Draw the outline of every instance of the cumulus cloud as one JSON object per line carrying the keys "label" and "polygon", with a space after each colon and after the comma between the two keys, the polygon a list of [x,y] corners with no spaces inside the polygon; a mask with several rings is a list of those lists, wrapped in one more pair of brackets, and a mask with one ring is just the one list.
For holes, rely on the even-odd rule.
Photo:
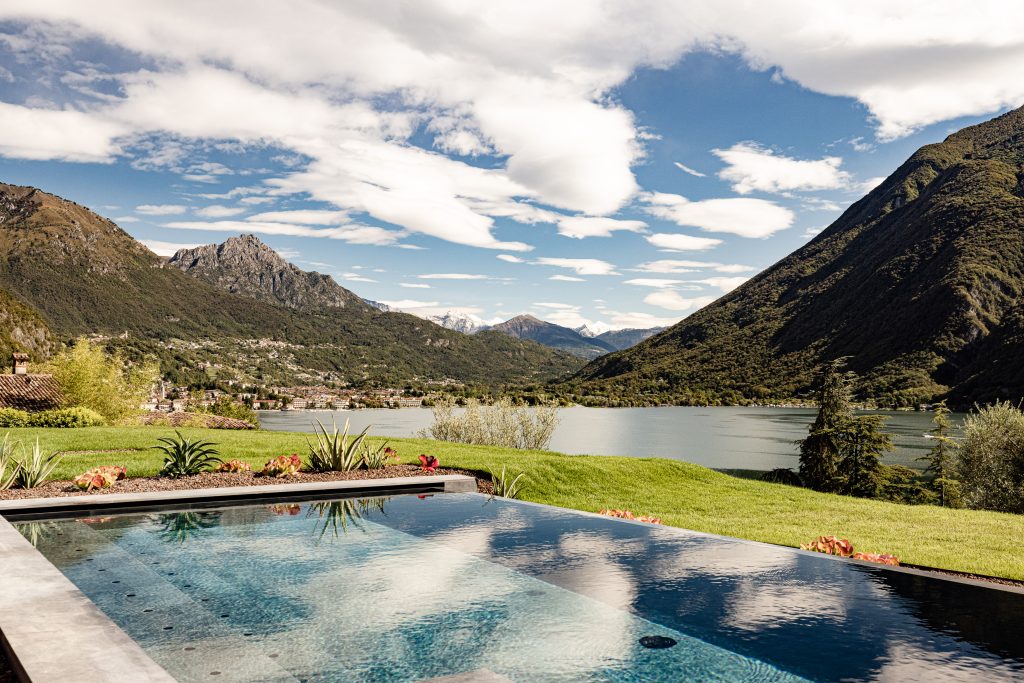
{"label": "cumulus cloud", "polygon": [[330,225],[348,221],[349,217],[346,212],[329,210],[290,210],[284,211],[261,212],[252,216],[248,220],[308,225]]}
{"label": "cumulus cloud", "polygon": [[705,231],[728,233],[750,238],[764,238],[789,227],[793,222],[795,216],[792,211],[773,202],[761,199],[741,198],[712,199],[693,201],[676,194],[654,192],[643,194],[644,210],[649,214],[685,227],[697,227]]}
{"label": "cumulus cloud", "polygon": [[616,231],[641,232],[645,230],[648,225],[642,221],[615,219],[606,217],[584,216],[562,217],[558,222],[558,231],[560,235],[578,239],[589,237],[610,237]]}
{"label": "cumulus cloud", "polygon": [[294,224],[253,221],[224,221],[174,221],[165,223],[164,227],[176,229],[221,232],[244,233],[248,232],[253,233],[335,239],[354,244],[385,246],[395,244],[403,233],[372,226],[354,224],[329,228],[316,228]]}
{"label": "cumulus cloud", "polygon": [[729,292],[749,280],[749,277],[713,277],[700,280],[693,281],[716,288],[725,293]]}
{"label": "cumulus cloud", "polygon": [[166,257],[172,256],[178,251],[182,249],[191,249],[203,245],[200,243],[180,243],[155,240],[141,240],[141,242],[155,254]]}
{"label": "cumulus cloud", "polygon": [[662,250],[671,251],[704,251],[715,247],[723,243],[721,239],[696,237],[682,234],[660,233],[655,233],[646,238],[648,242]]}
{"label": "cumulus cloud", "polygon": [[837,156],[830,156],[815,160],[802,160],[778,154],[772,150],[752,142],[743,142],[726,149],[713,149],[713,153],[725,162],[726,166],[717,176],[732,184],[732,189],[739,194],[748,194],[754,191],[770,193],[783,193],[802,190],[806,191],[839,189],[847,186],[851,180],[850,174],[840,169],[843,160]]}
{"label": "cumulus cloud", "polygon": [[716,299],[708,296],[686,298],[676,291],[671,289],[662,289],[649,294],[644,298],[644,302],[651,305],[674,311],[683,311],[702,308]]}
{"label": "cumulus cloud", "polygon": [[616,274],[614,266],[606,261],[595,259],[583,259],[543,257],[538,259],[534,262],[539,265],[544,265],[569,269],[575,271],[577,275],[611,275]]}

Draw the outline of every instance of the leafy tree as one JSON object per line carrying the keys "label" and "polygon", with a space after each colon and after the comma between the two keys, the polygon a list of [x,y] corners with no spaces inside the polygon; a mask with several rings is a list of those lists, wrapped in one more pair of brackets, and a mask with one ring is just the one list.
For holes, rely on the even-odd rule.
{"label": "leafy tree", "polygon": [[842,458],[842,438],[847,425],[853,416],[851,404],[851,383],[854,375],[843,370],[845,359],[838,359],[824,366],[822,382],[818,397],[819,411],[807,437],[799,443],[800,450],[799,473],[804,485],[816,490],[826,492],[839,492],[842,486],[842,480],[839,469]]}
{"label": "leafy tree", "polygon": [[954,456],[959,446],[951,437],[952,425],[949,417],[950,411],[943,401],[936,406],[933,420],[934,428],[930,431],[935,444],[926,455],[917,460],[927,462],[925,473],[933,475],[930,485],[931,490],[936,494],[940,506],[960,507],[960,483],[954,477]]}
{"label": "leafy tree", "polygon": [[83,337],[73,345],[52,358],[46,367],[61,387],[65,406],[81,406],[96,411],[109,422],[118,422],[137,410],[148,396],[153,385],[159,378],[158,366],[152,362],[128,365],[118,353],[107,353],[102,346]]}
{"label": "leafy tree", "polygon": [[970,415],[964,421],[963,434],[955,469],[960,481],[964,504],[968,507],[1018,513],[1024,513],[1024,412],[1009,402],[997,402]]}
{"label": "leafy tree", "polygon": [[882,455],[893,448],[891,435],[883,432],[885,417],[880,415],[859,415],[846,420],[845,424],[838,429],[841,453],[840,468],[842,479],[841,492],[848,495],[863,497],[877,497],[885,480],[884,467],[881,462]]}

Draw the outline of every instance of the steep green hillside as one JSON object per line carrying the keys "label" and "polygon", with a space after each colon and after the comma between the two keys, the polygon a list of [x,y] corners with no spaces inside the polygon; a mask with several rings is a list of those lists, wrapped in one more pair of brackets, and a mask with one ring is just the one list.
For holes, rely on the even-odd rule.
{"label": "steep green hillside", "polygon": [[546,346],[562,350],[582,358],[592,359],[614,350],[612,345],[597,338],[588,338],[571,329],[541,320],[531,315],[521,315],[488,328],[494,331],[520,339],[531,340]]}
{"label": "steep green hillside", "polygon": [[37,361],[49,355],[54,345],[54,340],[45,322],[38,313],[15,299],[5,291],[0,288],[0,372],[10,372],[9,364],[13,351],[27,352]]}
{"label": "steep green hillside", "polygon": [[419,380],[445,380],[484,384],[545,381],[580,367],[577,359],[536,344],[495,334],[467,337],[410,315],[380,312],[366,305],[304,311],[232,294],[169,265],[111,222],[81,206],[37,189],[0,184],[0,287],[37,310],[55,333],[65,338],[86,334],[107,335],[130,353],[146,351],[160,355],[166,371],[201,361],[213,363],[220,377],[281,383],[322,381],[402,383]]}
{"label": "steep green hillside", "polygon": [[595,360],[570,381],[569,389],[635,402],[762,399],[803,394],[812,385],[814,368],[823,361],[848,355],[850,367],[864,377],[862,392],[899,406],[946,395],[957,404],[999,395],[1017,399],[1024,394],[1024,378],[1019,361],[1024,265],[1024,108],[989,122],[960,131],[938,144],[925,146],[811,242],[729,294],[639,346]]}

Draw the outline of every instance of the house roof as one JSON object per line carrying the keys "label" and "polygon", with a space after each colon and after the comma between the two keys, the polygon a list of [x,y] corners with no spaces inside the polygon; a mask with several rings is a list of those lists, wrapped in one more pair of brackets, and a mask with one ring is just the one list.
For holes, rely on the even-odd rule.
{"label": "house roof", "polygon": [[59,386],[51,375],[41,374],[2,374],[0,378],[0,408],[14,408],[32,412],[58,408],[63,397]]}

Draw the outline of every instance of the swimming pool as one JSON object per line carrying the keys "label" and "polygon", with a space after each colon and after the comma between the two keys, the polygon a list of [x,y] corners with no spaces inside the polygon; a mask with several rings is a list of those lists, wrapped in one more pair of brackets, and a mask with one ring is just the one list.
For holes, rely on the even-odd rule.
{"label": "swimming pool", "polygon": [[86,518],[14,522],[23,535],[157,662],[179,681],[419,681],[471,673],[465,680],[592,681],[998,680],[1024,677],[1024,594],[849,563],[776,547],[627,522],[475,494],[450,493],[174,510]]}

